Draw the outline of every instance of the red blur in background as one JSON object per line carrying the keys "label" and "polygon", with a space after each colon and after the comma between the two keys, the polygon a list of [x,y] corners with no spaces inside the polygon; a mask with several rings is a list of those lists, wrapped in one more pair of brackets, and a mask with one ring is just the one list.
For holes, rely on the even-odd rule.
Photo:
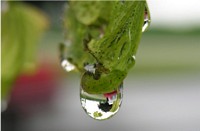
{"label": "red blur in background", "polygon": [[58,77],[58,73],[53,70],[53,67],[43,64],[39,66],[35,72],[31,73],[23,73],[18,76],[13,86],[9,102],[8,108],[14,108],[21,112],[25,113],[35,109],[38,108],[39,108],[40,105],[49,103],[51,101],[56,90]]}

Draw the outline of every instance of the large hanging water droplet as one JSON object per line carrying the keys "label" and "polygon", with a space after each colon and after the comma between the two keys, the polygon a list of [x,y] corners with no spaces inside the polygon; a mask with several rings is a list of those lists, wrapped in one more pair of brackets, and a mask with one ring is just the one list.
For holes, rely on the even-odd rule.
{"label": "large hanging water droplet", "polygon": [[103,120],[111,118],[111,117],[117,113],[119,109],[122,102],[122,96],[123,88],[123,84],[122,84],[114,91],[109,93],[101,94],[90,94],[86,92],[82,89],[82,86],[80,89],[80,98],[81,104],[86,113],[91,117],[98,120]]}
{"label": "large hanging water droplet", "polygon": [[76,67],[67,60],[65,59],[61,61],[61,65],[64,69],[65,70],[68,72],[69,72],[75,69],[75,68]]}
{"label": "large hanging water droplet", "polygon": [[144,14],[144,23],[142,28],[142,32],[145,32],[148,28],[150,25],[151,20],[150,15],[149,8],[148,10],[148,6],[146,3]]}

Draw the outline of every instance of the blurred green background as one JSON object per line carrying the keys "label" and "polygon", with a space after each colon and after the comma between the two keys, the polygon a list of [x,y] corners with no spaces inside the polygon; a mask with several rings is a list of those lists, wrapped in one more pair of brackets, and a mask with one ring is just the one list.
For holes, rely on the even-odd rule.
{"label": "blurred green background", "polygon": [[[196,24],[191,25],[187,23],[200,23],[200,19],[196,15],[196,21],[193,19],[184,22],[180,20],[183,17],[177,17],[177,21],[181,21],[182,26],[176,25],[175,21],[163,23],[158,20],[164,18],[155,16],[157,11],[162,12],[162,9],[158,10],[158,6],[162,7],[164,3],[159,2],[149,1],[149,6],[152,18],[152,26],[143,34],[136,58],[136,64],[129,74],[124,83],[124,100],[120,111],[112,118],[108,120],[100,122],[89,118],[81,108],[79,97],[79,86],[80,78],[79,74],[66,72],[61,68],[59,59],[58,44],[65,41],[63,32],[62,17],[66,2],[35,2],[22,2],[39,10],[44,13],[45,20],[47,18],[46,30],[43,30],[43,35],[39,36],[35,46],[36,50],[34,56],[34,68],[30,71],[24,70],[20,70],[14,79],[6,101],[2,101],[1,105],[2,111],[2,131],[35,131],[46,130],[50,131],[93,130],[97,131],[104,130],[119,130],[128,131],[132,130],[149,131],[167,131],[171,130],[182,131],[200,130],[200,84],[199,80],[200,76],[200,25]],[[2,48],[2,52],[13,52]],[[18,2],[10,2],[15,5]],[[183,14],[187,10],[182,10]],[[32,30],[30,26],[27,30]],[[23,58],[17,58],[18,61]],[[3,57],[2,64],[4,64]],[[194,8],[199,5],[198,3]]]}

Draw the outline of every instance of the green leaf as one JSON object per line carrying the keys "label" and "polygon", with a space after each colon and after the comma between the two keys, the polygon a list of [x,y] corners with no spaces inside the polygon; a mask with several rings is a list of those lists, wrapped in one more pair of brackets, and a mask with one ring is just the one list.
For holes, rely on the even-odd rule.
{"label": "green leaf", "polygon": [[85,2],[70,1],[69,5],[66,10],[64,23],[66,32],[66,55],[68,60],[75,65],[76,65],[77,69],[82,72],[84,69],[83,67],[84,63],[95,63],[95,60],[93,56],[87,52],[83,41],[85,40],[89,40],[89,35],[90,35],[94,38],[99,38],[99,36],[101,32],[99,31],[103,31],[105,27],[108,23],[110,14],[110,7],[112,7],[112,2],[89,1]]}
{"label": "green leaf", "polygon": [[118,70],[125,71],[134,64],[134,61],[132,58],[136,53],[136,52],[139,42],[141,36],[143,23],[144,15],[145,2],[140,2],[136,1],[134,2],[130,1],[128,2],[123,2],[125,3],[117,2],[116,2],[111,14],[112,18],[110,21],[108,29],[103,38],[99,40],[95,41],[91,41],[88,46],[91,53],[97,58],[98,62],[103,64],[104,67],[110,70]]}
{"label": "green leaf", "polygon": [[[99,2],[95,3],[91,2],[79,2],[71,3],[67,11],[66,26],[66,30],[69,32],[66,34],[67,38],[71,43],[68,47],[67,53],[67,57],[70,57],[73,64],[76,65],[80,72],[84,72],[84,63],[88,63],[96,65],[95,73],[85,72],[82,77],[81,84],[84,90],[88,93],[96,94],[103,93],[107,93],[117,89],[118,87],[123,81],[128,73],[129,69],[135,64],[135,60],[133,56],[135,56],[141,36],[142,32],[142,28],[144,20],[144,13],[145,9],[146,1],[115,1],[111,2]],[[103,13],[107,12],[103,18]],[[102,5],[97,7],[96,5]]]}

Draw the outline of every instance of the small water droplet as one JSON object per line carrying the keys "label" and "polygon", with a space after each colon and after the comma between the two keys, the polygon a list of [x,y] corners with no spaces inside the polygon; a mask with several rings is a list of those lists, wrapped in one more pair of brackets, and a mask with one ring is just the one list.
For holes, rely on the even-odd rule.
{"label": "small water droplet", "polygon": [[96,69],[94,64],[88,64],[84,66],[84,68],[85,70],[90,72],[94,74],[95,74],[95,71]]}
{"label": "small water droplet", "polygon": [[136,60],[136,56],[134,55],[131,57],[135,60]]}
{"label": "small water droplet", "polygon": [[75,68],[76,67],[67,60],[65,59],[61,61],[61,66],[68,72],[69,72],[75,69]]}
{"label": "small water droplet", "polygon": [[120,58],[121,57],[116,58],[119,60]]}
{"label": "small water droplet", "polygon": [[122,102],[123,83],[118,88],[118,89],[112,92],[103,94],[90,94],[86,92],[82,89],[82,86],[80,89],[80,98],[81,104],[86,113],[91,117],[98,120],[103,120],[111,118],[111,117],[117,113],[119,109]]}
{"label": "small water droplet", "polygon": [[145,32],[148,28],[150,24],[151,21],[150,14],[147,4],[146,4],[145,8],[144,17],[144,23],[142,28],[142,32]]}

